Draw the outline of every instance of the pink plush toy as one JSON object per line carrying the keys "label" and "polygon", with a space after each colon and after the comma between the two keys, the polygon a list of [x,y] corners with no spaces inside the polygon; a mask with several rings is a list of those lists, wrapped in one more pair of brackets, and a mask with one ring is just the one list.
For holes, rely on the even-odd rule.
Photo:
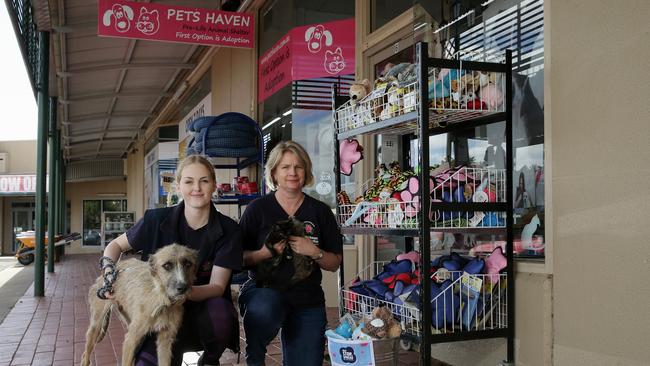
{"label": "pink plush toy", "polygon": [[363,148],[356,139],[346,139],[340,142],[339,150],[340,168],[340,172],[345,175],[349,176],[352,172],[352,166],[363,158]]}
{"label": "pink plush toy", "polygon": [[498,283],[499,279],[499,272],[507,266],[507,259],[503,253],[501,247],[496,247],[492,252],[485,260],[485,265],[484,269],[485,273],[489,275],[488,278],[492,284]]}
{"label": "pink plush toy", "polygon": [[493,84],[489,84],[486,86],[481,88],[479,92],[480,101],[484,102],[487,106],[489,110],[497,110],[502,106],[503,102],[503,94],[499,87]]}

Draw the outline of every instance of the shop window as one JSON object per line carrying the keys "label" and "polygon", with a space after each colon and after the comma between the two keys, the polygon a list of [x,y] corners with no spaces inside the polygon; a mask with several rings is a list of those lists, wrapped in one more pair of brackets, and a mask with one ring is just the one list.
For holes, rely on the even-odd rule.
{"label": "shop window", "polygon": [[[502,57],[506,49],[513,49],[513,85],[512,92],[513,140],[513,192],[515,235],[515,253],[520,257],[543,258],[545,243],[544,224],[545,220],[544,175],[544,39],[543,35],[544,23],[543,0],[525,0],[514,4],[509,1],[497,0],[491,2],[462,4],[461,8],[450,11],[459,15],[468,14],[463,20],[454,23],[450,29],[448,40],[443,43],[444,52],[449,57],[455,53],[457,49],[472,53],[476,59],[491,61],[498,57]],[[492,143],[503,137],[503,132],[487,130],[473,147],[477,152],[475,159],[481,158],[480,151],[485,152],[485,163],[498,163],[499,146]],[[522,239],[522,233],[525,226],[529,224],[528,235],[535,222],[539,222],[530,242]],[[457,25],[461,31],[456,32],[452,29]],[[516,244],[525,242],[529,245]]]}
{"label": "shop window", "polygon": [[[321,1],[313,0],[296,1],[282,0],[275,0],[267,3],[260,11],[260,18],[258,42],[258,54],[262,55],[293,28],[306,25],[345,19],[354,17],[354,1],[342,0]],[[259,123],[263,126],[267,125],[278,118],[284,119],[283,113],[292,108],[292,86],[289,84],[264,100],[259,106],[258,111]],[[274,141],[279,137],[286,139],[291,138],[291,131],[282,132],[275,126],[265,134],[271,133],[270,141]],[[275,144],[270,144],[271,149]]]}
{"label": "shop window", "polygon": [[[440,2],[434,7],[426,2],[415,1],[409,5],[419,4],[432,17],[434,27],[425,31],[434,33],[434,38],[440,40],[440,54],[445,58],[457,57],[459,49],[466,59],[497,62],[504,56],[506,49],[513,50],[513,87],[512,92],[513,140],[513,176],[508,178],[513,180],[514,230],[516,255],[521,258],[544,258],[545,238],[544,226],[545,216],[544,179],[544,83],[544,49],[543,31],[544,25],[543,0],[527,0],[514,2],[503,0],[485,1],[460,0]],[[446,164],[451,166],[466,165],[497,169],[505,168],[505,124],[497,124],[462,133],[438,135],[430,137],[430,163],[433,168]],[[475,253],[488,245],[503,242],[506,238],[495,235],[456,234],[440,238],[445,244],[433,249],[447,249],[463,250]],[[373,31],[404,11],[397,2],[371,1],[371,22]],[[371,59],[373,76],[381,76],[388,63],[411,62],[413,47],[409,47],[400,53],[389,55],[382,53],[382,58]],[[414,170],[418,160],[415,135],[409,141],[396,141],[399,152],[406,148],[407,152],[396,159]],[[387,163],[395,155],[385,156],[383,137],[376,140],[377,161]],[[528,225],[536,226],[532,238],[527,237],[522,241],[522,231]],[[417,41],[424,28],[419,24],[414,24],[413,43]]]}
{"label": "shop window", "polygon": [[437,19],[440,18],[440,15],[445,7],[446,1],[425,1],[427,0],[409,1],[371,0],[370,5],[370,14],[371,32],[373,32],[385,25],[393,19],[400,15],[417,4],[428,12],[432,16]]}
{"label": "shop window", "polygon": [[101,216],[102,212],[110,212],[127,211],[127,200],[121,199],[108,199],[104,200],[96,199],[92,200],[83,200],[82,205],[83,213],[82,232],[83,230],[82,241],[82,245],[100,247],[102,246],[101,237]]}

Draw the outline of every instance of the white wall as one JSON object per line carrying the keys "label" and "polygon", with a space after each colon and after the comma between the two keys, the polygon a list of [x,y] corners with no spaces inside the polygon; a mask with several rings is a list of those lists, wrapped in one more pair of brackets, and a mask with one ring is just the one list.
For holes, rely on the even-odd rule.
{"label": "white wall", "polygon": [[550,77],[550,92],[552,130],[547,132],[547,140],[552,141],[552,170],[554,271],[553,307],[554,365],[648,365],[650,358],[650,283],[648,279],[650,272],[650,226],[645,220],[650,204],[650,148],[650,105],[647,100],[650,93],[650,24],[647,19],[650,12],[650,3],[646,0],[630,0],[619,2],[596,0],[550,0],[549,18],[551,55],[546,58]]}

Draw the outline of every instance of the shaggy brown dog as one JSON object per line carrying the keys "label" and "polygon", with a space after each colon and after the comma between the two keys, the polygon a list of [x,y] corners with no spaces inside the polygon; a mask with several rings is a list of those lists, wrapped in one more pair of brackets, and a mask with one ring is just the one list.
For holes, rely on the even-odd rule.
{"label": "shaggy brown dog", "polygon": [[122,366],[133,365],[136,348],[148,333],[156,333],[157,353],[158,362],[160,366],[170,365],[172,344],[182,321],[183,311],[183,304],[194,281],[197,267],[197,252],[182,245],[172,244],[159,249],[146,263],[135,258],[117,262],[117,278],[113,286],[113,300],[100,300],[96,293],[104,284],[102,276],[90,288],[88,297],[90,309],[90,324],[86,334],[86,347],[80,364],[86,366],[90,364],[90,356],[95,345],[105,336],[113,309],[117,310],[120,316],[127,326],[127,330],[122,349]]}

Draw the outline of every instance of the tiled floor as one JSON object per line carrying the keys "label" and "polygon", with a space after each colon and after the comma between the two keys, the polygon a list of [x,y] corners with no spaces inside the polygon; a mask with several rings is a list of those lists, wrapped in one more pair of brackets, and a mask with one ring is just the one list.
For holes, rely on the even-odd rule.
{"label": "tiled floor", "polygon": [[[86,301],[89,286],[99,273],[97,266],[97,255],[66,255],[61,262],[56,263],[55,273],[50,274],[46,272],[45,289],[45,297],[39,298],[33,297],[33,287],[29,288],[19,300],[0,325],[0,366],[19,365],[78,365],[82,354],[85,340],[85,332],[88,325],[88,313]],[[118,365],[124,333],[124,327],[114,314],[106,338],[96,346],[93,356],[93,365]],[[267,365],[280,365],[282,357],[278,339],[267,348]],[[418,355],[413,352],[400,352],[398,365],[418,365]],[[227,351],[221,359],[221,365],[238,364],[237,355]],[[198,353],[186,353],[185,358],[185,365],[195,365],[198,358]],[[337,308],[328,308],[328,318],[333,326],[337,322]],[[238,363],[245,364],[243,354]],[[242,350],[245,345],[242,339]]]}

